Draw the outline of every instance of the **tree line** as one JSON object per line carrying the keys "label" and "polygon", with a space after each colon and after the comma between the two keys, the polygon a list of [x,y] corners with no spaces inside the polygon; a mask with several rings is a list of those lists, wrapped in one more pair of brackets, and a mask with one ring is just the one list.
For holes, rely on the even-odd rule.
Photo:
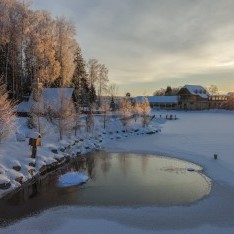
{"label": "tree line", "polygon": [[100,64],[96,59],[91,59],[86,63],[83,58],[80,46],[76,40],[76,30],[74,24],[64,17],[53,18],[49,12],[44,10],[32,10],[29,1],[11,0],[0,0],[0,77],[6,86],[11,96],[16,99],[21,99],[24,95],[28,95],[31,91],[31,86],[32,82],[38,79],[42,82],[44,87],[75,87],[77,95],[83,99],[81,102],[93,102],[98,94],[99,98],[107,88],[108,76],[108,70],[104,64]]}

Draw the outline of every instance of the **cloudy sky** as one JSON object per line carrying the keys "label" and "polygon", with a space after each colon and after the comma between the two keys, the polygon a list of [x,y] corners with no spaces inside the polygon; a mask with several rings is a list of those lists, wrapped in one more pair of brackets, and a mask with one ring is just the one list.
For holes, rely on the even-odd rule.
{"label": "cloudy sky", "polygon": [[182,86],[186,84],[198,84],[206,86],[213,84],[217,85],[220,91],[234,91],[234,0],[34,0],[33,9],[44,9],[50,11],[53,16],[64,16],[75,23],[77,30],[77,39],[82,49],[85,60],[95,58],[108,67],[110,82],[118,84],[121,95],[129,91],[132,95],[152,95],[153,91],[167,85],[176,86]]}

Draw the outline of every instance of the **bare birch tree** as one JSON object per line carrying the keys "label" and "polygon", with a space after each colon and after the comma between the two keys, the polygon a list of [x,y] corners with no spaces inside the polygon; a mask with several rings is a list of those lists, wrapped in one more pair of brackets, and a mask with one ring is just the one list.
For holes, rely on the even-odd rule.
{"label": "bare birch tree", "polygon": [[64,89],[63,89],[59,91],[58,98],[51,103],[47,103],[47,112],[49,108],[49,112],[53,113],[53,123],[57,126],[59,134],[59,139],[62,140],[65,133],[72,130],[74,126],[74,122],[76,121],[76,112],[74,104],[71,99],[66,93]]}
{"label": "bare birch tree", "polygon": [[6,138],[7,138],[11,131],[15,130],[14,122],[15,118],[14,110],[14,106],[13,102],[9,101],[8,98],[8,93],[6,90],[6,89],[5,85],[0,85],[0,143]]}
{"label": "bare birch tree", "polygon": [[218,94],[218,87],[215,85],[210,85],[208,88],[209,93],[212,95]]}
{"label": "bare birch tree", "polygon": [[148,101],[147,97],[142,97],[142,102],[138,103],[138,107],[139,111],[140,114],[142,119],[142,123],[143,127],[149,126],[148,125],[149,123],[151,118],[150,118],[149,114],[151,111],[150,105]]}
{"label": "bare birch tree", "polygon": [[108,80],[109,82],[108,75],[108,70],[104,64],[102,64],[101,66],[100,64],[100,69],[99,74],[97,80],[97,84],[98,96],[99,106],[101,106],[101,97],[105,91],[106,93],[108,89]]}
{"label": "bare birch tree", "polygon": [[88,66],[88,73],[89,83],[90,87],[95,85],[93,84],[98,80],[100,69],[100,65],[96,59],[89,59],[87,66]]}
{"label": "bare birch tree", "polygon": [[43,93],[43,89],[41,86],[40,88],[34,89],[33,92],[32,99],[30,102],[30,111],[28,119],[28,123],[29,127],[34,129],[42,135],[45,135],[47,126],[46,127],[45,120],[43,123],[41,118],[46,116],[46,101],[44,98]]}
{"label": "bare birch tree", "polygon": [[102,103],[101,106],[101,108],[103,116],[103,124],[104,130],[106,128],[107,116],[107,115],[110,110],[110,105],[107,103]]}

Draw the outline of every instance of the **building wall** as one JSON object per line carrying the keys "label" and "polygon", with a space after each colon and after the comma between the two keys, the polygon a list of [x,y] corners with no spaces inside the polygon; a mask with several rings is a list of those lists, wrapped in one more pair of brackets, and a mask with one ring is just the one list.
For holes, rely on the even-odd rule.
{"label": "building wall", "polygon": [[179,108],[183,110],[202,110],[209,109],[209,102],[207,101],[197,101],[193,102],[189,101],[180,101]]}
{"label": "building wall", "polygon": [[179,98],[179,109],[184,110],[202,110],[209,109],[209,103],[208,98],[203,98],[198,95],[194,95],[190,93],[187,89],[183,88],[178,92]]}
{"label": "building wall", "polygon": [[225,106],[229,98],[227,95],[213,95],[209,97],[209,108],[212,109],[221,109],[225,108]]}
{"label": "building wall", "polygon": [[150,103],[151,108],[166,110],[177,110],[178,108],[178,104],[176,103]]}

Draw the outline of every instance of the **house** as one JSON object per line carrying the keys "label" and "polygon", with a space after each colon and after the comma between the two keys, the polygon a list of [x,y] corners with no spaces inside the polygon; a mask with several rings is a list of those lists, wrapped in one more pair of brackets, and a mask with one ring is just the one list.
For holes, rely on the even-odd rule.
{"label": "house", "polygon": [[[147,98],[151,107],[153,108],[162,109],[167,109],[174,110],[178,108],[178,96],[147,96]],[[142,102],[143,97],[142,96],[138,96],[137,98],[136,96],[136,102]]]}
{"label": "house", "polygon": [[185,85],[180,89],[178,93],[179,101],[179,109],[186,110],[201,110],[208,109],[209,107],[209,94],[207,90],[203,87],[199,85]]}
{"label": "house", "polygon": [[42,84],[38,82],[36,82],[32,84],[32,91],[31,95],[20,103],[18,105],[16,109],[17,114],[18,116],[22,116],[27,117],[34,107],[35,108],[40,112],[43,113],[49,109],[54,110],[58,108],[61,103],[60,102],[62,101],[66,103],[65,105],[69,103],[69,102],[73,100],[73,96],[74,90],[73,88],[42,88]]}

